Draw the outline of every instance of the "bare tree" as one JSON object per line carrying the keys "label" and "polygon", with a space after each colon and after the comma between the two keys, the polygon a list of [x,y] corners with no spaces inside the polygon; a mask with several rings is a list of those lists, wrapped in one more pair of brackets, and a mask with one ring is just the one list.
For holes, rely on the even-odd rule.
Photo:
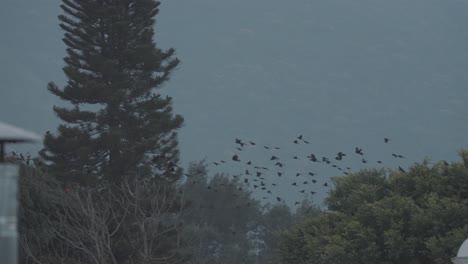
{"label": "bare tree", "polygon": [[[127,178],[118,185],[112,185],[105,188],[93,188],[76,186],[62,191],[60,185],[49,185],[41,183],[47,181],[47,175],[36,173],[35,178],[29,178],[25,187],[37,194],[56,193],[53,203],[52,210],[48,209],[37,222],[42,225],[47,227],[44,235],[34,230],[23,228],[20,238],[23,259],[22,263],[46,264],[53,263],[63,263],[72,264],[76,263],[115,264],[119,263],[158,264],[175,263],[179,254],[181,235],[180,215],[182,208],[182,196],[178,195],[174,184],[154,178],[133,176]],[[27,176],[33,175],[29,172]]]}

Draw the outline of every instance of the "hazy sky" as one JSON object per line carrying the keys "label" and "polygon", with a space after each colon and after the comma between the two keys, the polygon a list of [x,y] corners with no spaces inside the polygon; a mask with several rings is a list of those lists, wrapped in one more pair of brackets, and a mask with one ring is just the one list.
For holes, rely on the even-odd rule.
{"label": "hazy sky", "polygon": [[[350,154],[345,163],[354,170],[364,167],[360,156],[352,154],[355,146],[363,147],[368,167],[376,165],[376,160],[382,160],[389,167],[406,166],[425,157],[458,161],[457,150],[468,145],[468,105],[464,103],[468,95],[468,2],[455,0],[293,0],[289,1],[269,0],[167,0],[162,3],[156,26],[156,41],[161,48],[175,47],[182,64],[160,92],[174,97],[174,111],[183,115],[186,121],[180,132],[180,145],[183,165],[206,157],[210,161],[223,159],[229,160],[233,153],[239,154],[241,160],[252,160],[273,168],[269,159],[274,152],[289,164],[283,171],[293,178],[296,171],[315,171],[324,182],[331,176],[340,175],[339,171],[322,164],[313,164],[304,157],[311,153],[333,157],[339,150]],[[61,40],[63,32],[58,28],[59,0],[32,1],[7,0],[0,11],[0,29],[3,37],[0,43],[0,120],[43,134],[47,130],[55,131],[58,121],[52,111],[53,104],[61,104],[45,87],[50,80],[62,85],[66,81],[61,70],[65,47]],[[292,180],[284,178],[280,181],[275,179],[282,187],[276,189],[277,194],[290,195],[291,201],[300,197],[289,184]],[[256,141],[260,148],[240,151],[235,150],[234,138]],[[235,173],[243,171],[245,166],[229,162],[223,167],[210,167],[211,172],[224,171]],[[309,145],[296,145],[291,142],[300,134],[310,141]],[[262,145],[282,147],[275,152],[263,149]],[[327,189],[317,188],[320,193],[315,201],[320,201]],[[407,159],[394,159],[390,153],[403,154]],[[384,145],[382,137],[389,137],[391,142]],[[303,157],[300,161],[291,159],[296,155]]]}

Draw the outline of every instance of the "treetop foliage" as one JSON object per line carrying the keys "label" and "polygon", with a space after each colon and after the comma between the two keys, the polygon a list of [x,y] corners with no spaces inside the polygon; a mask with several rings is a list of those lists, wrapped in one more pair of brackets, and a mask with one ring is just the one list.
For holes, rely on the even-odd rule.
{"label": "treetop foliage", "polygon": [[326,200],[329,211],[316,218],[310,218],[290,231],[283,232],[284,240],[281,246],[281,263],[401,263],[430,264],[449,263],[461,243],[468,235],[468,181],[467,150],[460,151],[463,162],[448,164],[444,162],[431,163],[427,160],[415,164],[406,172],[380,169],[365,170],[346,176],[334,178],[335,187]]}

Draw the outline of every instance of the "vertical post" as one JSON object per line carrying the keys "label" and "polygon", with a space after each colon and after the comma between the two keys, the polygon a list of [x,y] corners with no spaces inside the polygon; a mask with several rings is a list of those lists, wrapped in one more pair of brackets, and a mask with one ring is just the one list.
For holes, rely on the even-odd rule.
{"label": "vertical post", "polygon": [[18,254],[18,249],[17,214],[17,184],[19,168],[15,165],[11,164],[0,163],[0,262],[7,264],[17,264]]}
{"label": "vertical post", "polygon": [[0,163],[4,162],[4,142],[0,142]]}

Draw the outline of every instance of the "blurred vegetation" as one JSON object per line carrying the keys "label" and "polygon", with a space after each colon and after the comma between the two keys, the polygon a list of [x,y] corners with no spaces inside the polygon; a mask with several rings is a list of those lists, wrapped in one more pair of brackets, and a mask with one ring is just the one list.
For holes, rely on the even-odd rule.
{"label": "blurred vegetation", "polygon": [[468,235],[468,150],[461,150],[460,155],[463,161],[457,163],[449,164],[444,161],[433,164],[426,160],[413,164],[407,173],[388,169],[375,169],[365,170],[346,176],[333,178],[335,186],[326,201],[329,210],[316,218],[309,218],[289,231],[282,232],[284,238],[280,247],[280,263],[296,264],[303,263],[397,263],[432,264],[451,263],[450,258],[455,256],[459,247]]}

